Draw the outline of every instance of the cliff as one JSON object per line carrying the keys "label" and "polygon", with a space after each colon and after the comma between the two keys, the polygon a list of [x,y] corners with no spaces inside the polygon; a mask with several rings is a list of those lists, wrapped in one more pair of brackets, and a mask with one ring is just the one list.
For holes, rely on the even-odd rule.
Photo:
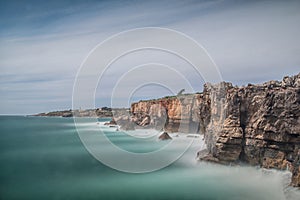
{"label": "cliff", "polygon": [[[201,124],[207,123],[208,117],[202,117],[208,113],[209,105],[209,99],[205,95],[201,94],[190,94],[188,95],[182,95],[162,98],[157,100],[141,101],[137,103],[133,103],[131,107],[131,112],[134,116],[133,120],[139,125],[153,127],[157,129],[164,129],[170,132],[200,132],[204,133],[200,127],[205,127]],[[207,105],[207,108],[201,107],[200,109],[200,105]],[[206,121],[201,123],[198,121]],[[150,120],[144,120],[148,118]]]}
{"label": "cliff", "polygon": [[292,77],[285,77],[281,82],[277,81],[272,81],[259,85],[249,85],[245,87],[233,87],[229,85],[224,86],[216,85],[209,87],[209,92],[211,96],[211,101],[216,105],[221,105],[221,109],[217,112],[222,114],[217,116],[211,113],[211,120],[206,135],[206,141],[210,155],[203,159],[212,159],[226,163],[230,162],[243,161],[255,165],[260,165],[267,168],[289,169],[293,172],[292,185],[300,187],[299,164],[300,144],[300,74]]}
{"label": "cliff", "polygon": [[190,132],[204,134],[209,153],[201,159],[224,163],[229,163],[242,161],[254,165],[258,165],[268,168],[284,169],[288,168],[293,173],[291,185],[300,186],[300,107],[300,74],[290,77],[286,77],[281,81],[271,81],[258,85],[254,85],[250,84],[244,87],[235,87],[230,83],[223,82],[218,84],[213,85],[209,83],[205,84],[203,93],[167,97],[155,100],[143,101],[131,104],[131,112],[132,116],[130,121],[142,127],[152,127],[172,132]]}

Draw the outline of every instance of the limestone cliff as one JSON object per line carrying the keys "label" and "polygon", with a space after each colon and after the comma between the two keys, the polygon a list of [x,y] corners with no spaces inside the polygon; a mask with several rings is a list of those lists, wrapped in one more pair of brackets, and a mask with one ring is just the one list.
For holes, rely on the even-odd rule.
{"label": "limestone cliff", "polygon": [[230,83],[223,82],[218,84],[213,85],[209,83],[205,84],[203,93],[191,94],[146,101],[142,101],[132,104],[131,109],[132,117],[131,121],[144,127],[148,127],[163,128],[168,131],[193,132],[205,134],[205,138],[209,152],[203,159],[224,163],[243,161],[255,165],[260,165],[267,168],[289,169],[293,172],[292,185],[296,186],[300,186],[300,117],[300,74],[290,77],[286,77],[281,81],[270,81],[266,83],[258,85],[254,85],[250,84],[245,87],[235,87]]}

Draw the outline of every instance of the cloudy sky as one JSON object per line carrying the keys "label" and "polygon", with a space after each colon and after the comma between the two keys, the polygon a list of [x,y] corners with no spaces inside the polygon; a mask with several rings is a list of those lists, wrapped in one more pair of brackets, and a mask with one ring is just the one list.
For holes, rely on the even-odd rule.
{"label": "cloudy sky", "polygon": [[[300,72],[300,1],[182,1],[178,0],[168,1],[90,1],[9,1],[1,0],[0,6],[0,114],[25,114],[72,108],[72,96],[73,86],[77,72],[82,62],[96,45],[113,35],[129,29],[147,27],[159,27],[173,29],[187,35],[195,40],[204,47],[218,67],[223,80],[229,81],[239,85],[264,82],[271,79],[280,80],[283,76],[296,74]],[[177,70],[187,78],[195,91],[201,91],[203,80],[188,69],[185,63],[164,52],[158,52],[146,50],[121,59],[112,66],[96,95],[96,106],[110,106],[110,91],[113,89],[119,77],[131,67],[145,63],[165,63]],[[170,94],[169,89],[153,85],[144,90],[138,89],[132,99],[159,97]],[[160,75],[156,72],[155,77],[166,78]],[[122,84],[125,91],[127,86]]]}

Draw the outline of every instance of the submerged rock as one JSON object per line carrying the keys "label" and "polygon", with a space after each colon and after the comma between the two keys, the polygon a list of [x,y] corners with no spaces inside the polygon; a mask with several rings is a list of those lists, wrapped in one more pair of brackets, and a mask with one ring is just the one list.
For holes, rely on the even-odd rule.
{"label": "submerged rock", "polygon": [[167,132],[163,132],[159,137],[160,140],[167,140],[172,139],[172,136],[171,138]]}
{"label": "submerged rock", "polygon": [[113,119],[110,121],[103,124],[108,126],[112,125],[117,125],[116,121]]}

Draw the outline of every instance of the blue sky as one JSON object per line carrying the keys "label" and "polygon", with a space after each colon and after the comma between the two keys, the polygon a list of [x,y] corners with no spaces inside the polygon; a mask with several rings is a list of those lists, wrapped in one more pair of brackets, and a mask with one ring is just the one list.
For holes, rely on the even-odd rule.
{"label": "blue sky", "polygon": [[[154,26],[174,29],[188,35],[204,46],[219,68],[223,79],[241,85],[249,83],[258,83],[273,79],[280,79],[284,76],[299,73],[300,65],[300,1],[167,1],[23,1],[9,1],[1,0],[0,8],[0,114],[25,114],[72,108],[72,90],[75,77],[81,63],[92,49],[99,43],[114,34],[128,29]],[[132,60],[140,59],[139,62],[150,62],[149,58],[158,62],[164,60],[176,65],[174,58],[151,51],[148,58],[144,52],[139,55],[133,55]],[[152,89],[148,88],[147,92],[140,90],[133,99],[157,97],[170,94],[164,89],[159,90],[155,85]],[[203,81],[201,77],[193,76],[187,69],[186,74],[195,89],[201,92]],[[110,106],[108,92],[101,90],[97,96],[97,106]],[[121,65],[128,65],[130,59],[125,60],[116,64],[111,72],[113,78],[121,74]],[[107,81],[107,90],[114,86]]]}

